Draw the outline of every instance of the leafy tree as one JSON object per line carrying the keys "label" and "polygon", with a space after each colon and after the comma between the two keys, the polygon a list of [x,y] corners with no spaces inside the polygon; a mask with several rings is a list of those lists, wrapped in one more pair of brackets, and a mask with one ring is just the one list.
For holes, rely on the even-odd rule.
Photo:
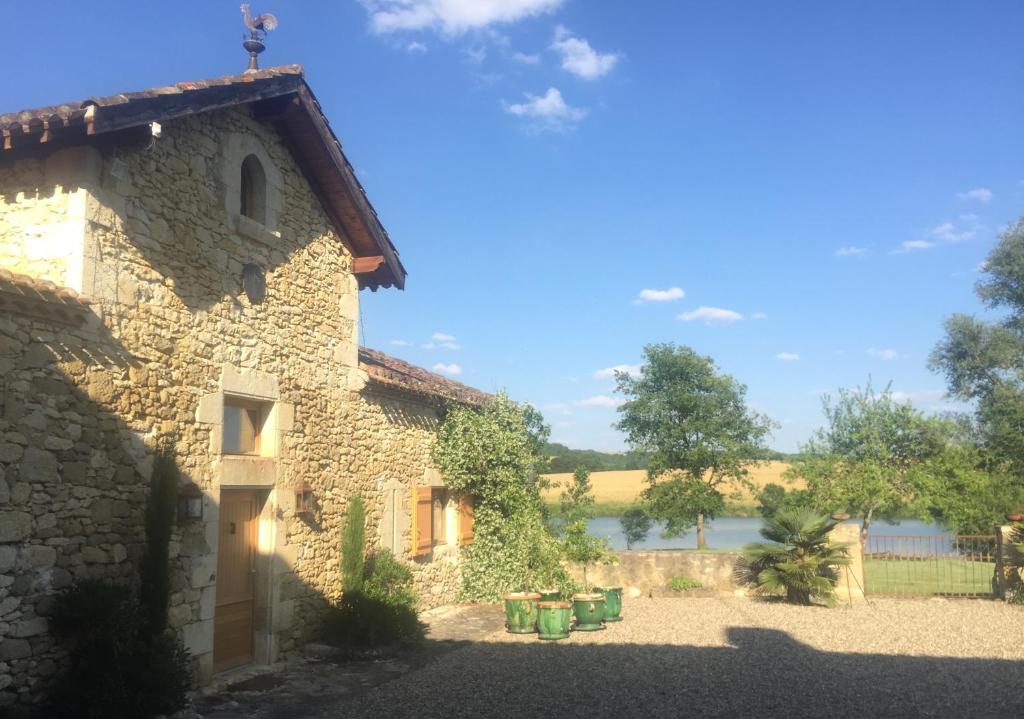
{"label": "leafy tree", "polygon": [[830,542],[829,534],[837,523],[808,509],[789,510],[785,509],[768,518],[760,533],[769,543],[752,543],[743,548],[744,562],[739,569],[741,577],[754,586],[757,593],[772,596],[785,596],[789,602],[807,605],[818,599],[830,606],[835,604],[834,588],[838,578],[836,568],[849,564],[846,546]]}
{"label": "leafy tree", "polygon": [[595,500],[591,493],[590,471],[584,467],[578,467],[574,472],[572,481],[560,496],[560,509],[562,517],[569,523],[581,519],[589,518]]}
{"label": "leafy tree", "polygon": [[341,532],[341,571],[342,589],[344,593],[361,592],[364,588],[365,538],[365,504],[361,495],[356,495],[350,501],[347,514]]}
{"label": "leafy tree", "polygon": [[721,490],[731,484],[744,484],[752,458],[765,449],[764,442],[772,426],[771,420],[747,408],[744,400],[746,388],[728,375],[719,373],[712,359],[684,346],[657,344],[644,347],[645,363],[638,378],[623,372],[616,372],[617,390],[628,398],[619,408],[620,418],[617,427],[624,432],[630,445],[648,457],[648,485],[644,493],[651,515],[666,521],[665,536],[677,536],[696,525],[698,548],[705,547],[704,518],[713,518],[724,509],[725,501]]}
{"label": "leafy tree", "polygon": [[780,485],[773,483],[768,483],[757,494],[759,513],[765,518],[770,518],[780,511],[812,506],[812,499],[806,490],[787,490]]}
{"label": "leafy tree", "polygon": [[636,506],[625,511],[620,518],[620,525],[626,540],[627,550],[631,550],[635,544],[645,541],[648,535],[652,525],[652,520],[646,511],[642,506]]}
{"label": "leafy tree", "polygon": [[565,538],[563,544],[566,557],[571,561],[581,563],[583,571],[583,581],[587,592],[591,587],[588,577],[588,567],[597,562],[611,563],[617,561],[616,557],[611,553],[606,540],[594,536],[589,533],[584,519],[576,519],[568,524],[565,531]]}
{"label": "leafy tree", "polygon": [[464,549],[463,578],[463,597],[470,601],[494,601],[505,593],[538,586],[570,588],[571,582],[561,565],[562,547],[546,530],[537,474],[547,460],[539,453],[548,432],[535,410],[517,405],[504,394],[500,394],[480,410],[460,405],[450,407],[432,450],[433,459],[451,490],[474,496],[474,542]]}
{"label": "leafy tree", "polygon": [[908,403],[897,402],[888,388],[877,394],[869,384],[862,390],[840,390],[836,401],[827,395],[823,401],[826,423],[802,450],[802,455],[787,472],[787,477],[806,479],[808,492],[818,508],[828,511],[845,511],[860,520],[862,542],[865,538],[874,519],[893,519],[903,509],[915,501],[922,486],[921,478],[924,462],[940,454],[944,446],[942,425],[938,421],[930,420]]}
{"label": "leafy tree", "polygon": [[1005,464],[1016,475],[1019,483],[1024,475],[1024,217],[1001,235],[999,243],[990,253],[984,266],[984,277],[976,286],[977,295],[989,308],[1006,310],[1006,314],[1000,322],[987,322],[965,314],[955,314],[945,322],[946,336],[935,348],[930,359],[930,368],[945,375],[951,396],[976,403],[976,420],[981,432],[984,448],[991,457]]}
{"label": "leafy tree", "polygon": [[977,438],[976,428],[968,421],[942,420],[941,428],[948,433],[943,451],[926,460],[919,475],[918,490],[919,497],[915,507],[917,513],[922,519],[935,521],[957,533],[966,534],[989,534],[996,525],[1002,524],[1005,514],[1024,506],[1024,488],[1006,468],[1006,463],[992,460]]}

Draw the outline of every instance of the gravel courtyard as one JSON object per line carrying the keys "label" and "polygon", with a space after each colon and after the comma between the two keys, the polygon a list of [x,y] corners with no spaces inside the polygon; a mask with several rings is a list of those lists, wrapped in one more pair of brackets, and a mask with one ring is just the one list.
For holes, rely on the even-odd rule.
{"label": "gravel courtyard", "polygon": [[1024,717],[1024,609],[987,601],[875,600],[866,606],[828,610],[740,600],[642,598],[625,603],[623,623],[555,643],[495,631],[322,715],[336,717],[589,717],[839,717]]}
{"label": "gravel courtyard", "polygon": [[427,613],[431,637],[424,647],[395,658],[339,664],[299,658],[267,672],[225,678],[197,701],[196,710],[207,719],[389,718],[523,717],[776,717],[1024,717],[1024,608],[978,600],[874,600],[866,605],[828,610],[738,599],[691,598],[625,600],[622,622],[597,633],[577,633],[555,644],[503,632],[501,607],[461,607]]}

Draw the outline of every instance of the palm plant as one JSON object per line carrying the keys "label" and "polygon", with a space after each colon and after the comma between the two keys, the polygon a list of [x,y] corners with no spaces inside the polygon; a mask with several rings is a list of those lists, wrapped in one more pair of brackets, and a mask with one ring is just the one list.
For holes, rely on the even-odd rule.
{"label": "palm plant", "polygon": [[836,601],[834,589],[838,577],[836,568],[849,564],[846,545],[829,541],[829,534],[837,523],[808,509],[784,509],[767,519],[760,533],[768,542],[748,544],[743,550],[744,560],[738,570],[741,580],[754,586],[757,594],[772,596],[784,596],[789,602],[811,606],[816,599],[831,607]]}

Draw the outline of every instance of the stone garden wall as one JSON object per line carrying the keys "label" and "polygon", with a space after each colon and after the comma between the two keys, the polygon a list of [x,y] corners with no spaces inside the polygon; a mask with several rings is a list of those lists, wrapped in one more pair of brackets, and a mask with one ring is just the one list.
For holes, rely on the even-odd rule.
{"label": "stone garden wall", "polygon": [[[650,551],[618,551],[619,563],[610,565],[596,565],[588,568],[587,575],[591,584],[601,586],[622,586],[630,595],[636,596],[665,593],[668,583],[673,577],[682,576],[701,583],[701,589],[725,596],[744,596],[747,592],[735,583],[732,573],[740,554],[724,552],[700,552],[689,550],[654,550]],[[582,582],[582,569],[573,566],[573,576],[577,581]]]}

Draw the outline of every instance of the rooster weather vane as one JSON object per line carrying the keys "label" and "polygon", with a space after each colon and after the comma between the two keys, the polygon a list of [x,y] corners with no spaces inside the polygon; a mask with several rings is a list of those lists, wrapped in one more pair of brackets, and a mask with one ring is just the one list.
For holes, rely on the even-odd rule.
{"label": "rooster weather vane", "polygon": [[273,14],[263,13],[254,17],[250,12],[250,7],[248,3],[243,3],[240,7],[245,25],[249,31],[249,37],[243,42],[243,46],[249,53],[249,63],[246,72],[254,72],[258,70],[258,55],[266,49],[263,40],[268,32],[272,31],[278,27],[278,20]]}

